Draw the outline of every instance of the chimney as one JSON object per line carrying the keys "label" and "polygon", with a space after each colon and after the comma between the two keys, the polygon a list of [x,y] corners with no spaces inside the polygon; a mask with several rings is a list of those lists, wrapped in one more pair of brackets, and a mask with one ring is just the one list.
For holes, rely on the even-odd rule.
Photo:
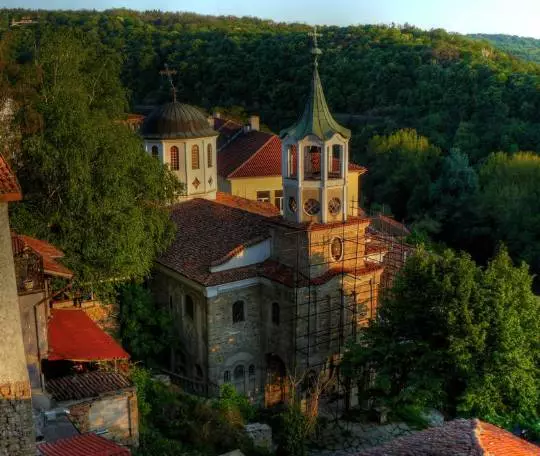
{"label": "chimney", "polygon": [[249,119],[250,130],[255,131],[259,131],[260,129],[260,117],[257,115],[251,115]]}
{"label": "chimney", "polygon": [[218,119],[222,118],[221,117],[221,113],[216,111],[216,112],[213,113],[213,116]]}
{"label": "chimney", "polygon": [[215,120],[213,116],[211,115],[207,117],[207,121],[209,125],[212,129],[215,129]]}

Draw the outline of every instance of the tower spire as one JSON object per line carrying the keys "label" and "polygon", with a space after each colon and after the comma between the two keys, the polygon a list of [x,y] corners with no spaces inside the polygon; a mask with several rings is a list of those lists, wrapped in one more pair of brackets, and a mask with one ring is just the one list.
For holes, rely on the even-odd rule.
{"label": "tower spire", "polygon": [[178,72],[175,70],[170,70],[167,63],[165,63],[164,66],[164,70],[160,70],[160,74],[166,76],[171,86],[171,91],[173,99],[173,102],[176,103],[176,94],[177,90],[173,84],[172,75],[174,75]]}

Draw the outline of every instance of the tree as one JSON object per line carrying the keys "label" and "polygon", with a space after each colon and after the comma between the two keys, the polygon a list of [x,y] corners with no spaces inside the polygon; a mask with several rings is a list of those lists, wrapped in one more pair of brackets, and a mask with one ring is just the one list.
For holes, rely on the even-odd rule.
{"label": "tree", "polygon": [[510,155],[500,152],[490,156],[479,170],[480,186],[477,202],[477,206],[482,218],[480,222],[481,226],[490,228],[488,238],[492,250],[501,241],[507,245],[510,253],[516,258],[530,263],[534,271],[540,271],[540,188],[538,184],[540,180],[540,156],[531,152],[521,152],[514,155]]}
{"label": "tree", "polygon": [[426,204],[426,199],[431,181],[440,159],[440,149],[430,144],[428,139],[419,135],[413,130],[400,130],[389,136],[375,136],[368,144],[368,159],[371,172],[368,178],[367,192],[372,194],[373,202],[389,204],[393,213],[399,221],[417,212],[421,213]]}
{"label": "tree", "polygon": [[360,340],[349,353],[345,364],[350,376],[357,376],[369,369],[376,371],[375,382],[364,389],[363,393],[392,408],[409,405],[420,407],[438,407],[451,416],[475,416],[500,423],[503,416],[513,425],[525,418],[538,417],[540,413],[540,358],[538,354],[540,339],[540,304],[531,291],[532,279],[526,265],[514,267],[506,251],[503,247],[486,269],[480,269],[467,254],[457,254],[447,249],[441,256],[421,249],[409,259],[396,281],[391,294],[385,296],[376,319],[361,333]]}
{"label": "tree", "polygon": [[[21,151],[16,161],[16,170],[24,193],[24,202],[14,207],[12,222],[16,230],[49,240],[65,251],[67,264],[74,270],[79,283],[94,284],[112,279],[141,278],[147,274],[157,253],[163,250],[172,239],[173,229],[164,206],[172,200],[178,187],[176,180],[169,171],[143,152],[141,139],[120,121],[127,102],[118,78],[119,62],[106,48],[91,38],[77,38],[71,33],[46,33],[38,42],[32,65],[39,76],[38,81],[25,90],[36,95],[21,99],[21,116],[33,111],[38,114],[39,129],[22,131]],[[21,80],[18,85],[23,86],[29,81]]]}

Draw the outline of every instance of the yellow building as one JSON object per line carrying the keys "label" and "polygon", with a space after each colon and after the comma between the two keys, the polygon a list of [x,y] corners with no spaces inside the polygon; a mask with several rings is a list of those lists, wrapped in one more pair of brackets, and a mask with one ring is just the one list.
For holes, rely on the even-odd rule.
{"label": "yellow building", "polygon": [[[248,125],[245,126],[237,122],[216,117],[213,118],[214,127],[220,135],[218,142],[217,172],[218,176],[218,190],[230,194],[248,199],[272,203],[283,212],[283,182],[281,150],[282,144],[281,139],[275,134],[259,131],[259,120],[258,116],[252,116]],[[347,185],[347,215],[357,215],[361,193],[361,176],[368,170],[353,163],[349,163],[346,175]],[[309,171],[316,173],[320,166],[316,157],[311,153]]]}

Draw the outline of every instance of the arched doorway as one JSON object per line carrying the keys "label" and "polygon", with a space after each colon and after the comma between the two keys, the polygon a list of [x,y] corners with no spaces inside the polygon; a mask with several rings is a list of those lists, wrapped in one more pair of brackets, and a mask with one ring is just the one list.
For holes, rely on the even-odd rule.
{"label": "arched doorway", "polygon": [[265,395],[265,407],[271,407],[284,402],[288,388],[287,387],[286,369],[285,364],[279,356],[273,353],[271,353],[266,355],[266,372]]}

